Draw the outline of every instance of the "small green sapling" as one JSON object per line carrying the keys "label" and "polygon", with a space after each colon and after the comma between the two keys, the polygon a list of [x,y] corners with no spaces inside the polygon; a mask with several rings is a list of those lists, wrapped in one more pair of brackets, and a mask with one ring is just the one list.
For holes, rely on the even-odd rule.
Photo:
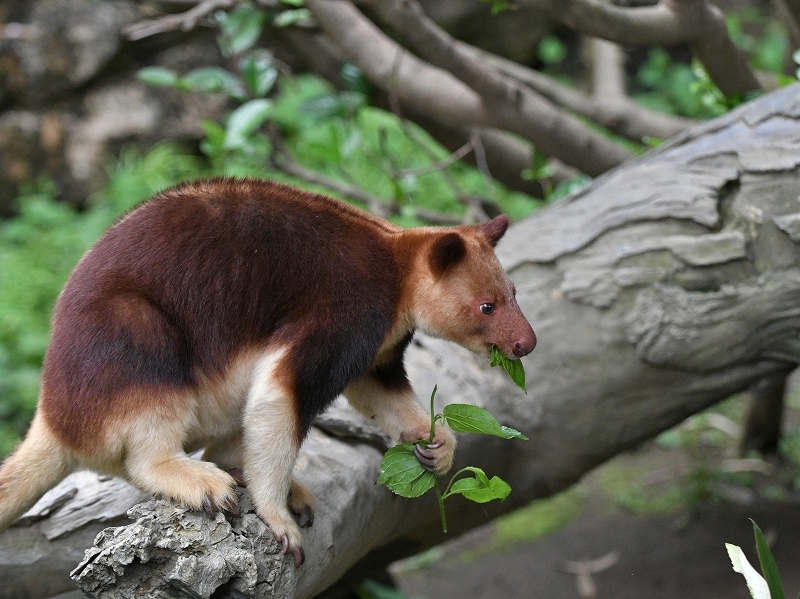
{"label": "small green sapling", "polygon": [[[496,499],[505,500],[512,488],[498,476],[490,478],[480,468],[469,466],[461,469],[453,475],[444,492],[440,491],[434,474],[423,467],[415,455],[414,448],[416,444],[426,445],[434,440],[436,422],[447,425],[455,432],[484,434],[507,439],[517,438],[528,440],[522,433],[512,428],[502,425],[485,409],[469,404],[451,404],[444,407],[442,414],[435,414],[434,401],[437,390],[435,385],[430,398],[431,430],[427,440],[402,443],[388,450],[385,454],[380,466],[380,474],[377,482],[385,485],[394,493],[407,498],[419,497],[434,487],[439,505],[443,531],[448,532],[443,501],[453,495],[461,495],[474,502],[485,503]],[[523,366],[519,360],[508,360],[493,345],[490,351],[491,366],[500,365],[506,370],[516,384],[525,390],[525,378]],[[463,474],[468,475],[458,479]]]}

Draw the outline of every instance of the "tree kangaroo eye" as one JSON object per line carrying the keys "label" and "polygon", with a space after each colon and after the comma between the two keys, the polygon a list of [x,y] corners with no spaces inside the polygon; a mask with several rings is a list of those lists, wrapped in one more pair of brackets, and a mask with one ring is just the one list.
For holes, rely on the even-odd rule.
{"label": "tree kangaroo eye", "polygon": [[484,315],[492,314],[494,310],[494,304],[490,303],[485,303],[480,306],[480,310]]}

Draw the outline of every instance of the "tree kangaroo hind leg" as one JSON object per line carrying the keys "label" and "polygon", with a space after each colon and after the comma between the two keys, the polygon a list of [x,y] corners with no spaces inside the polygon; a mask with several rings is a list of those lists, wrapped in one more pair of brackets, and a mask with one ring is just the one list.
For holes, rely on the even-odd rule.
{"label": "tree kangaroo hind leg", "polygon": [[299,568],[305,558],[301,545],[302,539],[300,529],[287,504],[293,484],[291,474],[301,442],[295,396],[293,392],[291,377],[280,375],[284,372],[281,363],[286,351],[267,352],[256,366],[244,413],[244,472],[251,500],[259,517],[270,526],[285,553],[292,551],[295,564]]}
{"label": "tree kangaroo hind leg", "polygon": [[124,468],[131,482],[145,491],[170,497],[193,509],[203,509],[212,518],[218,509],[238,513],[234,479],[212,463],[191,458],[184,452],[183,445],[187,428],[186,419],[176,415],[149,414],[140,417],[127,428],[126,435]]}

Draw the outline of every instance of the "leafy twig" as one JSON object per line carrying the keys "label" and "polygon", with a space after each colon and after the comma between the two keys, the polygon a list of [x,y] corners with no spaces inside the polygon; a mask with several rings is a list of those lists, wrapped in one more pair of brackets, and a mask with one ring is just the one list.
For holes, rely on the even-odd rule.
{"label": "leafy twig", "polygon": [[[474,502],[483,503],[497,499],[504,500],[512,489],[504,480],[496,476],[489,478],[482,469],[470,466],[461,469],[452,476],[444,492],[440,491],[434,474],[424,468],[417,458],[414,449],[417,444],[426,445],[434,440],[437,421],[445,424],[456,432],[485,434],[507,439],[529,440],[525,435],[515,429],[502,425],[485,409],[470,404],[451,404],[444,407],[442,414],[436,414],[434,402],[438,386],[434,386],[430,399],[431,428],[429,439],[397,445],[386,452],[380,466],[380,474],[377,482],[385,485],[393,492],[404,497],[417,497],[434,488],[438,503],[443,531],[447,533],[447,525],[444,502],[448,497],[459,494]],[[512,361],[520,367],[509,370],[507,363],[513,362],[504,358],[500,364],[507,369],[513,378],[522,372],[522,386],[524,390],[524,371],[519,361]],[[472,474],[463,478],[458,478],[463,474]]]}

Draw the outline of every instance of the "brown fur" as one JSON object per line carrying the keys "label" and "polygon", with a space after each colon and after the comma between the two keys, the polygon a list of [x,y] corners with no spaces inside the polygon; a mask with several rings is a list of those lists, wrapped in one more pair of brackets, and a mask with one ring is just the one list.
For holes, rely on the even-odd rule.
{"label": "brown fur", "polygon": [[[0,529],[8,524],[77,464],[126,477],[143,489],[175,498],[192,507],[230,508],[234,482],[226,470],[243,468],[256,510],[301,564],[300,534],[287,509],[287,496],[292,511],[308,525],[310,494],[290,476],[295,457],[313,418],[341,393],[398,440],[427,438],[427,415],[414,396],[403,368],[403,353],[416,327],[483,353],[494,343],[510,358],[532,351],[536,338],[514,300],[514,290],[492,251],[509,223],[504,216],[480,226],[405,230],[332,199],[268,181],[217,179],[176,186],[157,195],[111,227],[77,265],[55,306],[51,344],[45,357],[38,413],[26,440],[0,471]],[[429,457],[437,474],[448,470],[452,462],[455,439],[441,428]],[[184,452],[205,446],[204,461],[190,460]],[[492,314],[481,313],[481,304],[492,304]]]}

